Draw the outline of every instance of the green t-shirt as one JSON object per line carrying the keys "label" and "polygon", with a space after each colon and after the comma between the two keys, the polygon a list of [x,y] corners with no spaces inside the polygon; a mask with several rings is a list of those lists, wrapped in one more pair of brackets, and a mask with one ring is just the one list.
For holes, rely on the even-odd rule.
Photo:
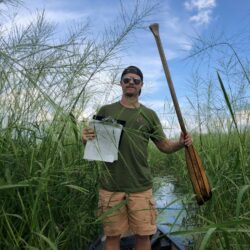
{"label": "green t-shirt", "polygon": [[141,104],[139,108],[127,108],[122,106],[120,102],[117,102],[112,104],[101,107],[97,115],[107,117],[111,117],[117,120],[121,120],[126,122],[124,126],[119,146],[118,160],[111,163],[105,163],[106,169],[107,170],[106,174],[102,176],[100,180],[101,188],[111,191],[132,192],[139,192],[144,191],[152,187],[152,178],[150,169],[148,165],[147,158],[148,154],[147,151],[149,140],[158,141],[165,139],[165,135],[158,117],[154,111]]}

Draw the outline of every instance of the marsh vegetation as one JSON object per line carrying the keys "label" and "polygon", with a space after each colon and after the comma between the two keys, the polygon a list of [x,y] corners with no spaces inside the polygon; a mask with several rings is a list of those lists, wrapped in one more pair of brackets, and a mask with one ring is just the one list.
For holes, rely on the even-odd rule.
{"label": "marsh vegetation", "polygon": [[[84,24],[70,28],[62,39],[56,41],[54,35],[55,27],[46,21],[46,12],[38,13],[36,20],[24,26],[16,24],[6,29],[1,25],[0,52],[0,185],[0,249],[83,249],[99,232],[100,221],[96,216],[98,182],[101,166],[96,162],[83,161],[83,146],[81,140],[81,131],[88,119],[82,115],[91,104],[97,109],[116,85],[119,66],[119,53],[131,33],[136,29],[143,26],[145,21],[154,11],[155,5],[135,5],[134,10],[119,18],[122,22],[109,28],[98,38],[92,36],[88,25]],[[201,81],[197,73],[192,80],[195,99],[190,99],[190,106],[196,116],[195,122],[197,126],[193,132],[194,142],[202,158],[213,189],[213,198],[203,206],[197,207],[187,172],[183,152],[167,156],[160,153],[150,144],[149,150],[149,160],[154,176],[171,175],[175,176],[177,185],[184,194],[183,203],[196,207],[196,212],[189,219],[193,226],[190,230],[172,232],[179,235],[189,234],[195,237],[195,249],[249,249],[250,241],[250,174],[249,87],[249,58],[242,61],[232,46],[222,44],[232,52],[217,69],[218,73],[214,72],[215,78]],[[196,50],[192,56],[197,62],[203,50],[198,41]],[[229,78],[234,80],[234,89],[227,84]],[[99,77],[104,71],[108,77],[104,79]]]}

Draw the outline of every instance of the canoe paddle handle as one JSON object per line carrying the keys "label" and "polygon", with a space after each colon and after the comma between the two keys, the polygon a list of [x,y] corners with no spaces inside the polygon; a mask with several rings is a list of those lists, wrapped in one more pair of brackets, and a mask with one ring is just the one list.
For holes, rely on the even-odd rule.
{"label": "canoe paddle handle", "polygon": [[179,105],[176,95],[175,91],[171,77],[167,62],[164,51],[162,45],[159,33],[159,25],[158,23],[154,23],[149,26],[149,27],[153,34],[155,38],[156,42],[159,52],[163,67],[164,71],[168,84],[172,98],[176,112],[177,116],[181,129],[185,136],[187,134],[187,130],[186,130],[184,122]]}

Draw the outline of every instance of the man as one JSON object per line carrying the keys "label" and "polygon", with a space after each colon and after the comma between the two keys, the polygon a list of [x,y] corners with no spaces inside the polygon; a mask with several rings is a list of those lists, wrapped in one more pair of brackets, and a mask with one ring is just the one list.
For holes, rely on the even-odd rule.
{"label": "man", "polygon": [[[106,237],[105,246],[105,250],[114,250],[119,249],[120,236],[129,230],[133,232],[136,238],[135,250],[144,250],[151,249],[150,240],[150,236],[156,232],[156,210],[154,200],[152,196],[152,178],[147,161],[147,147],[150,139],[153,141],[159,150],[165,153],[172,153],[192,144],[191,136],[181,134],[179,141],[173,141],[166,138],[159,120],[155,112],[139,103],[139,97],[143,84],[143,75],[140,69],[134,66],[128,66],[122,73],[120,82],[123,94],[120,101],[112,104],[103,106],[96,115],[104,117],[111,117],[117,120],[121,120],[125,122],[120,142],[118,160],[112,163],[106,163],[107,175],[101,178],[100,182],[101,188],[99,192],[99,202],[101,214],[115,206],[111,213],[107,212],[103,224]],[[95,131],[89,128],[85,128],[82,135],[84,143],[95,138]]]}

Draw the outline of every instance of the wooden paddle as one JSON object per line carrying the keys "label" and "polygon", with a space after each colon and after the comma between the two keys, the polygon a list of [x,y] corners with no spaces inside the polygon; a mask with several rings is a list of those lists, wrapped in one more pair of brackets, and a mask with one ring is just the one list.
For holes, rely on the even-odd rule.
{"label": "wooden paddle", "polygon": [[[212,195],[211,189],[203,166],[201,160],[192,144],[191,146],[185,148],[185,154],[188,170],[194,191],[196,195],[197,203],[200,205],[204,204],[204,202],[210,199]],[[151,30],[155,38],[159,52],[163,67],[168,84],[174,105],[177,115],[180,126],[183,133],[185,135],[187,134],[187,130],[186,130],[180,109],[175,92],[173,84],[168,66],[165,55],[162,45],[159,33],[159,23],[154,23],[149,26],[150,30]]]}

